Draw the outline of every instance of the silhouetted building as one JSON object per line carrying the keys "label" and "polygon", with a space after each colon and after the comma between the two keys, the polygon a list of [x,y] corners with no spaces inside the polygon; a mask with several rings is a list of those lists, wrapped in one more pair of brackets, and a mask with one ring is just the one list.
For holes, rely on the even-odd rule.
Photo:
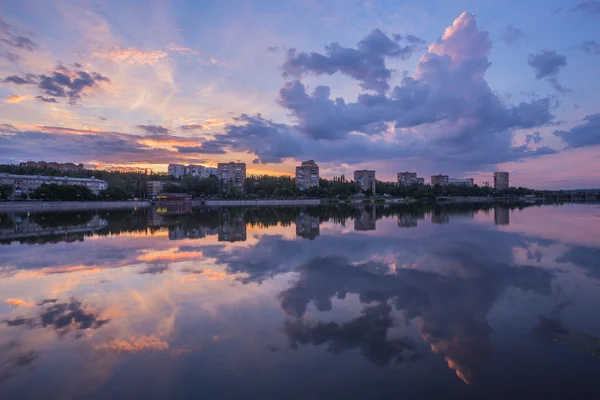
{"label": "silhouetted building", "polygon": [[360,209],[360,214],[354,221],[354,229],[357,231],[363,231],[376,230],[376,207],[366,207]]}
{"label": "silhouetted building", "polygon": [[300,215],[296,219],[296,236],[301,237],[312,240],[319,236],[320,233],[319,218],[310,216],[304,213],[300,213]]}
{"label": "silhouetted building", "polygon": [[307,161],[303,161],[300,166],[296,166],[296,185],[298,189],[303,190],[307,189],[311,187],[319,187],[319,168],[317,164],[312,159]]}
{"label": "silhouetted building", "polygon": [[507,189],[510,187],[509,182],[509,173],[507,172],[500,171],[494,173],[494,186],[496,190],[502,190]]}
{"label": "silhouetted building", "polygon": [[366,191],[371,190],[371,192],[374,196],[376,193],[376,179],[374,170],[355,170],[354,173],[354,180],[359,187],[361,191]]}
{"label": "silhouetted building", "polygon": [[447,185],[449,182],[449,178],[447,175],[443,175],[439,174],[441,175],[435,175],[431,176],[431,185]]}
{"label": "silhouetted building", "polygon": [[176,178],[179,178],[185,175],[186,168],[184,165],[180,164],[169,164],[168,167],[168,174]]}
{"label": "silhouetted building", "polygon": [[218,171],[217,175],[220,183],[221,191],[225,193],[230,192],[235,189],[239,193],[245,193],[246,163],[240,163],[230,162],[228,163],[218,163]]}
{"label": "silhouetted building", "polygon": [[43,169],[54,169],[58,170],[62,172],[67,172],[80,171],[84,170],[84,165],[81,163],[77,164],[71,163],[65,163],[49,162],[41,161],[37,162],[33,161],[28,161],[26,162],[21,162],[20,165],[22,167],[31,167]]}
{"label": "silhouetted building", "polygon": [[510,223],[510,209],[505,207],[497,206],[495,206],[494,211],[494,219],[495,225],[509,225]]}

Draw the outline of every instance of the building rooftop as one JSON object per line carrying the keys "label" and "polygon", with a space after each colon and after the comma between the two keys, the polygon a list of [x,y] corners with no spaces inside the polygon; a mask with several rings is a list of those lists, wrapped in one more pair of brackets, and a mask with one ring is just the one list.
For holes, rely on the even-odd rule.
{"label": "building rooftop", "polygon": [[61,177],[54,176],[34,175],[21,175],[5,173],[0,173],[0,178],[19,179],[37,179],[44,180],[65,181],[70,182],[68,181],[87,182],[101,182],[105,183],[105,181],[92,177],[90,178]]}

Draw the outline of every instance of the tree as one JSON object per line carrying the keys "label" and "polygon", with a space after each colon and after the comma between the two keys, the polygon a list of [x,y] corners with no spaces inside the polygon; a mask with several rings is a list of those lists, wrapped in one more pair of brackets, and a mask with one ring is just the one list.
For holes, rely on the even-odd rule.
{"label": "tree", "polygon": [[119,187],[109,187],[99,192],[98,199],[118,201],[119,200],[127,200],[129,197],[127,193],[123,188]]}
{"label": "tree", "polygon": [[14,186],[11,184],[0,184],[0,200],[7,200],[12,195],[14,190]]}
{"label": "tree", "polygon": [[54,184],[43,184],[30,194],[30,198],[43,200],[58,201],[71,201],[90,200],[94,200],[96,196],[94,194],[89,188],[81,185],[61,185],[53,183]]}

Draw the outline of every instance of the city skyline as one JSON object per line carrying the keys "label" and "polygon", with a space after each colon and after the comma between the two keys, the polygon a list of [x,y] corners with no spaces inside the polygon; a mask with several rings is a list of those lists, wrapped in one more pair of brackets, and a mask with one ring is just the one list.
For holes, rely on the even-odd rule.
{"label": "city skyline", "polygon": [[[0,5],[0,163],[39,160],[80,163],[108,168],[147,168],[166,173],[168,163],[211,165],[235,160],[246,163],[248,174],[290,175],[303,160],[313,159],[319,164],[321,177],[352,176],[354,170],[376,170],[378,180],[395,181],[398,171],[418,171],[420,176],[472,177],[477,185],[491,181],[495,171],[510,172],[511,186],[556,189],[600,187],[600,117],[596,94],[600,88],[599,72],[594,66],[600,51],[595,27],[600,17],[600,2],[552,1],[512,2],[500,12],[480,2],[353,1],[350,8],[336,2],[320,4],[303,0],[276,7],[267,2],[252,1],[233,8],[227,1],[183,6],[157,2],[125,5],[109,1],[99,5],[73,1],[50,2],[50,7],[38,7],[38,1],[7,0]],[[549,27],[568,26],[568,30]]]}

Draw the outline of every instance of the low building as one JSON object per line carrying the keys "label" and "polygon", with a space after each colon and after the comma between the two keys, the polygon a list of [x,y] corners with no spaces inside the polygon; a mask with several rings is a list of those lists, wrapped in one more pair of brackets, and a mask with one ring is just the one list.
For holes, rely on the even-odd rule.
{"label": "low building", "polygon": [[496,190],[502,190],[507,189],[510,187],[509,180],[509,173],[507,172],[500,171],[494,173],[494,186]]}
{"label": "low building", "polygon": [[151,198],[157,195],[163,191],[164,186],[165,182],[161,181],[148,181],[147,184],[147,197]]}
{"label": "low building", "polygon": [[474,186],[474,179],[472,178],[451,178],[448,180],[448,184],[451,185],[463,186],[470,187]]}
{"label": "low building", "polygon": [[24,194],[28,196],[43,184],[74,185],[80,185],[86,187],[96,195],[102,190],[107,189],[108,185],[106,181],[97,179],[93,177],[89,178],[54,177],[52,176],[30,175],[19,175],[3,173],[0,173],[0,184],[7,184],[12,185],[14,190],[12,197],[14,199],[20,199]]}
{"label": "low building", "polygon": [[374,170],[355,170],[354,173],[354,180],[359,187],[361,191],[366,191],[370,190],[374,196],[376,193],[376,178]]}
{"label": "low building", "polygon": [[155,198],[158,203],[181,203],[190,202],[191,200],[191,195],[184,193],[161,193],[155,196]]}
{"label": "low building", "polygon": [[311,187],[319,187],[319,168],[317,164],[312,160],[307,161],[303,161],[300,166],[296,166],[296,175],[295,179],[297,188],[300,190],[305,190]]}
{"label": "low building", "polygon": [[449,176],[447,175],[443,175],[439,174],[441,175],[435,175],[431,176],[431,185],[447,185],[449,182]]}
{"label": "low building", "polygon": [[235,190],[239,193],[245,193],[246,163],[239,163],[231,162],[229,163],[218,163],[217,171],[217,176],[219,180],[222,193],[227,193]]}
{"label": "low building", "polygon": [[176,178],[180,178],[185,175],[186,171],[186,167],[184,165],[180,164],[169,164],[168,167],[168,174]]}

